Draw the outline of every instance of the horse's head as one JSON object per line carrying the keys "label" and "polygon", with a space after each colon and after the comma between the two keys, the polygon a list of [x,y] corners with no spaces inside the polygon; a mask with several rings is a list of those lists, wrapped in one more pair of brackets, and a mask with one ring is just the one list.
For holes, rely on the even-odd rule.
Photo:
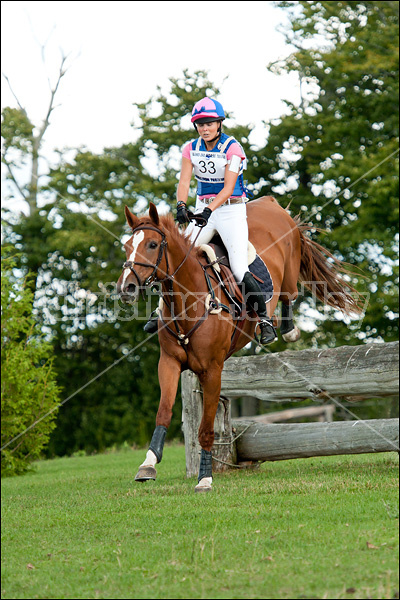
{"label": "horse's head", "polygon": [[125,214],[127,222],[132,230],[132,237],[124,244],[127,260],[123,265],[123,271],[117,282],[117,291],[122,301],[130,303],[135,302],[138,298],[139,292],[155,281],[165,279],[165,259],[166,237],[160,226],[160,221],[156,206],[150,202],[149,216],[139,219],[125,206]]}

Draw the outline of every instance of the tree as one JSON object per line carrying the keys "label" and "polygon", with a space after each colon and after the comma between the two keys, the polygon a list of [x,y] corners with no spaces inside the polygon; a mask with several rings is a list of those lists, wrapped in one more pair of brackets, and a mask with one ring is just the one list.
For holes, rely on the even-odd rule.
{"label": "tree", "polygon": [[26,283],[26,279],[16,278],[14,272],[17,260],[5,250],[2,259],[1,307],[2,313],[1,338],[1,410],[2,424],[1,443],[2,447],[1,460],[1,474],[5,476],[24,473],[28,468],[31,462],[39,458],[48,442],[49,436],[55,425],[55,418],[59,400],[59,391],[53,366],[51,345],[43,339],[32,313],[33,295]]}
{"label": "tree", "polygon": [[[1,159],[6,168],[6,178],[9,184],[5,190],[6,200],[10,201],[12,208],[2,209],[2,221],[7,230],[6,237],[10,236],[13,242],[21,236],[33,234],[31,238],[24,240],[24,244],[30,247],[30,253],[22,253],[18,256],[30,276],[29,281],[32,291],[36,292],[38,274],[44,259],[44,248],[41,242],[40,230],[44,225],[39,203],[41,192],[40,178],[45,174],[41,172],[40,165],[41,161],[45,162],[42,150],[44,139],[51,122],[51,117],[56,107],[56,99],[62,80],[68,71],[67,64],[67,56],[61,55],[57,76],[53,84],[48,78],[49,92],[49,101],[42,121],[39,125],[35,125],[29,116],[27,111],[13,90],[8,75],[3,75],[15,99],[17,108],[7,107],[2,111],[2,134],[3,146]],[[14,207],[17,201],[26,202],[29,214],[25,215],[21,212],[17,218]],[[40,48],[44,64],[46,44]],[[14,231],[14,225],[19,225],[22,232]],[[25,173],[28,173],[27,179]]]}
{"label": "tree", "polygon": [[[46,196],[46,203],[29,218],[22,217],[5,230],[5,241],[12,242],[23,255],[25,267],[36,271],[34,314],[53,343],[55,365],[65,401],[57,419],[57,427],[50,440],[49,453],[63,454],[82,449],[93,451],[124,442],[143,445],[150,439],[159,397],[156,369],[158,358],[157,338],[148,338],[142,331],[143,322],[134,315],[131,308],[119,305],[115,295],[115,284],[125,259],[121,241],[128,232],[124,216],[124,206],[128,205],[134,212],[143,212],[151,200],[163,210],[174,208],[180,163],[180,147],[196,135],[188,117],[195,102],[206,95],[218,95],[218,90],[204,72],[190,73],[186,70],[181,77],[171,79],[169,90],[159,90],[146,103],[136,104],[135,140],[118,148],[106,148],[99,154],[77,150],[72,158],[60,155],[59,164],[48,172],[48,183],[38,190]],[[330,199],[328,185],[336,175],[339,184],[345,176],[333,170],[325,182],[328,169],[343,166],[332,155],[331,146],[318,135],[322,111],[316,110],[317,101],[307,96],[301,108],[290,106],[291,113],[271,126],[267,147],[258,150],[249,146],[250,127],[246,125],[224,128],[242,143],[250,160],[247,175],[252,189],[282,197],[281,202],[285,207],[292,200],[291,210],[297,214],[305,205],[330,232],[325,244],[357,265],[372,263],[362,244],[370,244],[368,216],[371,212],[365,211],[366,223],[354,248],[346,232],[352,231],[347,225],[351,218],[338,212],[344,208],[331,202],[333,209],[321,206]],[[327,321],[317,340],[321,344],[346,342],[349,338],[347,327],[338,335],[339,321],[333,329]],[[321,121],[332,139],[341,140],[346,128],[333,129],[333,118]],[[180,435],[179,396],[169,436]],[[149,307],[142,303],[137,314],[144,319]],[[295,196],[286,182],[296,180],[297,191]],[[11,128],[9,139],[17,145],[18,137]],[[371,323],[381,316],[370,311]],[[385,336],[389,329],[386,316],[383,325]],[[301,342],[306,346],[315,342],[315,338]],[[360,339],[353,336],[349,343],[359,343]],[[150,303],[153,307],[158,298],[150,297]],[[281,68],[292,68],[290,61]],[[191,203],[196,194],[192,188]],[[360,210],[353,208],[359,219]],[[24,126],[29,134],[29,123]]]}
{"label": "tree", "polygon": [[[3,114],[2,134],[4,141],[4,150],[1,161],[7,166],[8,176],[14,185],[20,197],[28,203],[29,209],[31,215],[38,210],[39,162],[44,137],[50,124],[51,116],[56,107],[55,102],[60,83],[67,71],[66,66],[67,56],[61,55],[59,70],[54,85],[49,80],[49,103],[43,120],[39,127],[35,127],[29,118],[27,112],[13,91],[8,76],[4,76],[16,100],[18,109],[6,108]],[[21,185],[15,172],[16,168],[20,167],[29,155],[31,162],[29,180],[25,187]],[[21,153],[18,162],[15,158],[16,149]],[[42,46],[42,56],[46,47]]]}
{"label": "tree", "polygon": [[[211,84],[203,73],[192,75],[185,73],[181,79],[171,81],[171,93],[161,94],[138,107],[138,126],[141,133],[137,141],[118,148],[106,148],[100,155],[78,150],[72,160],[60,156],[60,164],[49,172],[48,185],[41,185],[40,192],[46,195],[47,203],[30,218],[21,217],[6,233],[26,259],[26,267],[37,269],[35,315],[51,338],[54,347],[55,365],[66,402],[57,417],[57,426],[49,445],[49,453],[63,454],[82,449],[92,451],[123,442],[145,444],[152,433],[159,396],[159,388],[155,376],[159,351],[157,338],[148,339],[142,329],[146,313],[144,303],[140,307],[141,320],[131,318],[131,309],[119,305],[115,297],[115,284],[125,260],[120,238],[129,231],[125,224],[124,209],[125,203],[137,211],[144,210],[149,200],[171,204],[174,200],[178,168],[172,166],[174,150],[193,136],[193,127],[181,127],[165,145],[165,135],[156,136],[157,124],[152,115],[157,108],[163,106],[163,117],[157,121],[159,127],[175,129],[172,119],[176,110],[183,120],[188,108],[211,89]],[[149,154],[151,137],[158,159],[155,167],[160,173],[156,179],[145,167]],[[169,436],[180,435],[179,398]],[[158,299],[150,298],[153,307]],[[28,258],[35,255],[35,263]]]}
{"label": "tree", "polygon": [[358,322],[350,326],[324,321],[323,334],[318,333],[318,343],[353,343],[378,337],[389,341],[397,338],[398,270],[396,262],[398,239],[398,2],[312,2],[277,2],[278,6],[291,13],[291,27],[286,37],[295,50],[287,59],[269,67],[274,73],[297,72],[304,98],[299,106],[288,104],[288,114],[272,124],[267,144],[257,155],[256,177],[267,179],[262,192],[284,197],[291,202],[291,211],[328,232],[322,242],[335,254],[359,268],[362,275],[358,279],[358,289],[369,294],[368,306],[361,330]]}

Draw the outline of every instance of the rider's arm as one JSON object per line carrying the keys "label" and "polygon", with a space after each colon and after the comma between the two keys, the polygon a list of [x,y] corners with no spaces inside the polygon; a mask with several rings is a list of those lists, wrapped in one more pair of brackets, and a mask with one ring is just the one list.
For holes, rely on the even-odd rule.
{"label": "rider's arm", "polygon": [[177,190],[177,202],[182,202],[187,203],[190,187],[193,166],[190,160],[184,157],[183,156],[182,162],[180,178]]}

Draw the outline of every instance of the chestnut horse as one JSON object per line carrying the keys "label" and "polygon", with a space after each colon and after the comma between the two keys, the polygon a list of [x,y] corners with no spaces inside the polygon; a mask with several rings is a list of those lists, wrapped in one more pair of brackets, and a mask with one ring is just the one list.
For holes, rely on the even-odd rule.
{"label": "chestnut horse", "polygon": [[[127,258],[117,284],[117,291],[123,301],[136,301],[140,290],[158,281],[161,285],[163,303],[158,326],[160,353],[158,372],[161,394],[154,433],[144,462],[139,468],[135,481],[145,481],[156,477],[155,465],[161,461],[166,432],[170,424],[180,376],[183,370],[190,369],[199,377],[203,391],[203,412],[198,434],[201,451],[199,479],[196,491],[210,491],[212,482],[212,458],[211,451],[214,441],[214,421],[220,397],[221,374],[226,358],[246,345],[254,338],[257,321],[251,310],[239,319],[232,310],[221,310],[232,298],[227,297],[226,290],[210,272],[206,256],[175,224],[171,215],[160,217],[154,204],[150,204],[149,216],[138,218],[126,206],[125,215],[133,235],[125,245]],[[359,312],[353,292],[341,277],[347,272],[343,264],[333,258],[327,250],[303,234],[307,227],[297,221],[271,197],[263,197],[247,204],[249,239],[268,268],[272,279],[274,292],[271,300],[267,305],[268,314],[272,317],[280,300],[282,304],[281,333],[287,341],[296,341],[301,334],[292,321],[291,304],[298,295],[298,282],[302,281],[323,303],[333,306],[346,313]]]}

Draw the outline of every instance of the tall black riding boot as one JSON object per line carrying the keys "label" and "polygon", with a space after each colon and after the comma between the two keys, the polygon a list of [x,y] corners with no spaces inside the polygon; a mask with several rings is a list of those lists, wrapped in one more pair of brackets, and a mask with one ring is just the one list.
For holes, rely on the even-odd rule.
{"label": "tall black riding boot", "polygon": [[242,283],[244,286],[245,299],[247,303],[256,313],[260,320],[260,326],[261,332],[260,341],[262,345],[267,345],[277,340],[277,334],[271,320],[268,316],[266,309],[266,306],[263,294],[256,280],[250,272],[246,272],[243,279]]}

